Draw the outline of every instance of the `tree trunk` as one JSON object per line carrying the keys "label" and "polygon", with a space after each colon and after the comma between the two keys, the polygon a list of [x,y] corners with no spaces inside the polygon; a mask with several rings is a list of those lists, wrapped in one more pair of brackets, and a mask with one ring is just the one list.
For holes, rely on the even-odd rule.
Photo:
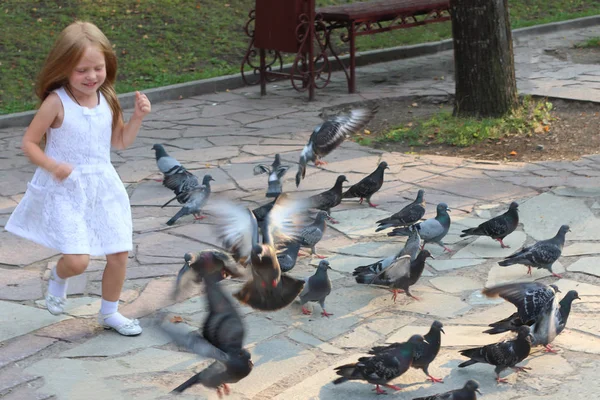
{"label": "tree trunk", "polygon": [[508,0],[450,0],[451,9],[456,82],[454,115],[464,117],[500,117],[512,110],[518,104],[512,41],[508,10]]}

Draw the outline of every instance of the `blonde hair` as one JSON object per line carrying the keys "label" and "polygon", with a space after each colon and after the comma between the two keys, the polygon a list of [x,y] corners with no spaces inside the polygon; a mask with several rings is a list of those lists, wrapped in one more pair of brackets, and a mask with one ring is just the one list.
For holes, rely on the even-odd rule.
{"label": "blonde hair", "polygon": [[106,79],[99,89],[105,97],[112,112],[113,117],[112,126],[113,130],[123,118],[121,107],[114,88],[117,72],[117,59],[109,40],[97,26],[89,22],[77,21],[68,26],[59,34],[50,52],[38,77],[36,88],[36,94],[42,102],[56,89],[67,84],[70,75],[80,60],[88,46],[97,46],[105,57],[106,73]]}

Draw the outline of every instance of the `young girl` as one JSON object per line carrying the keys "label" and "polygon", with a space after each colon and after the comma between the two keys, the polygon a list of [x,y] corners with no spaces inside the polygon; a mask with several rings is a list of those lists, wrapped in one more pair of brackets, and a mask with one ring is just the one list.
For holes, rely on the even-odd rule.
{"label": "young girl", "polygon": [[[38,166],[23,198],[12,214],[4,229],[10,232],[61,252],[62,256],[51,272],[46,300],[47,309],[54,315],[62,314],[65,304],[68,278],[82,273],[86,270],[91,256],[105,255],[107,261],[102,280],[102,299],[98,322],[107,329],[111,328],[123,335],[139,335],[142,330],[137,320],[131,320],[118,313],[118,303],[125,277],[128,253],[132,248],[132,220],[128,195],[110,160],[110,148],[123,149],[132,144],[138,134],[143,118],[151,111],[151,104],[145,95],[136,92],[135,109],[129,122],[125,125],[114,87],[117,70],[116,57],[106,36],[94,24],[79,21],[70,25],[61,32],[52,48],[38,79],[36,92],[41,101],[41,106],[25,133],[22,144],[23,151],[32,162]],[[40,149],[40,142],[46,134],[45,152]]]}

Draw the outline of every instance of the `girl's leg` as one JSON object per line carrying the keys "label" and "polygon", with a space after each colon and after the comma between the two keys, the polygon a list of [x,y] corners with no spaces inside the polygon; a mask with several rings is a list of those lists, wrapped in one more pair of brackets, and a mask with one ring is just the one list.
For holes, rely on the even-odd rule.
{"label": "girl's leg", "polygon": [[66,299],[67,285],[67,278],[81,274],[86,270],[89,263],[89,255],[83,254],[64,254],[59,260],[56,267],[52,269],[48,287],[48,291],[46,295],[46,306],[50,313],[57,315],[63,312]]}
{"label": "girl's leg", "polygon": [[102,298],[99,319],[99,323],[105,327],[114,329],[122,335],[131,336],[140,334],[142,330],[137,320],[131,320],[125,317],[118,312],[118,303],[125,278],[128,256],[128,252],[123,252],[107,255],[107,263],[103,274],[102,283]]}

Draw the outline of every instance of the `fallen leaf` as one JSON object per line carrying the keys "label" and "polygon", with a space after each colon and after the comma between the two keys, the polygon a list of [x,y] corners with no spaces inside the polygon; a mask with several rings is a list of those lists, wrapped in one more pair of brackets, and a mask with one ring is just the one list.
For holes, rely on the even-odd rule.
{"label": "fallen leaf", "polygon": [[513,150],[513,152],[512,150],[509,154],[512,156],[516,156],[517,154],[517,152]]}
{"label": "fallen leaf", "polygon": [[539,126],[537,126],[534,130],[534,132],[538,134],[543,133],[544,129],[540,124]]}
{"label": "fallen leaf", "polygon": [[548,132],[550,129],[551,128],[547,125],[543,127],[543,130],[546,132]]}
{"label": "fallen leaf", "polygon": [[205,167],[210,168],[211,168],[211,164],[210,163],[206,163],[205,166]]}
{"label": "fallen leaf", "polygon": [[175,323],[179,323],[183,322],[183,318],[180,316],[173,316],[170,320],[170,322]]}
{"label": "fallen leaf", "polygon": [[369,135],[371,134],[371,131],[367,129],[364,129],[364,134]]}
{"label": "fallen leaf", "polygon": [[411,122],[407,123],[408,128],[409,127],[412,127],[414,125],[412,124],[414,123]]}
{"label": "fallen leaf", "polygon": [[418,107],[418,104],[416,103],[412,103],[411,106],[414,107]]}

